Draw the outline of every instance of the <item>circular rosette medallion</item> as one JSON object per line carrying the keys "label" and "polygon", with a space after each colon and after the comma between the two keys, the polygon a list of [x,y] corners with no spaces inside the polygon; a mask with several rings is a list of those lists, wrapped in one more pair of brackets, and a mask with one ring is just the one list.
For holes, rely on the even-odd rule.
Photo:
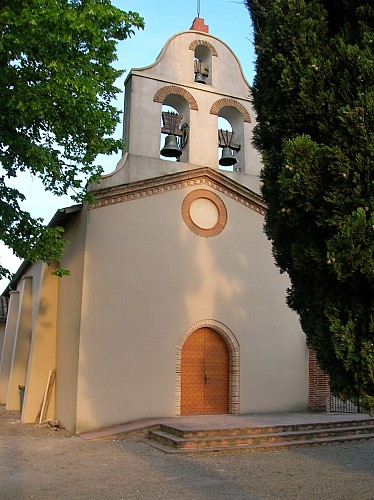
{"label": "circular rosette medallion", "polygon": [[200,236],[207,237],[217,236],[224,228],[227,222],[227,210],[221,198],[211,191],[203,189],[199,189],[193,191],[186,196],[182,204],[182,216],[184,221],[191,231]]}

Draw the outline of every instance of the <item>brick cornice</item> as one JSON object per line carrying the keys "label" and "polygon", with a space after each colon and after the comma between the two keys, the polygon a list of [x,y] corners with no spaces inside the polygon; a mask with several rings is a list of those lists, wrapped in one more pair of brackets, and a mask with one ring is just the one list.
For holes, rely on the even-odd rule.
{"label": "brick cornice", "polygon": [[96,199],[96,203],[90,207],[94,209],[143,198],[189,187],[209,187],[231,198],[259,214],[264,215],[266,210],[266,206],[261,196],[216,170],[206,167],[180,172],[158,177],[98,190],[92,192]]}

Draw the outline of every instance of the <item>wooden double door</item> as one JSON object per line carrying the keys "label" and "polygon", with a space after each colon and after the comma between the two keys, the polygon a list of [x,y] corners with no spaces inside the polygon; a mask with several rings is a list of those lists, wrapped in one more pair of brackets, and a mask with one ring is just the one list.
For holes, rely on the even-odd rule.
{"label": "wooden double door", "polygon": [[209,328],[201,328],[192,333],[185,342],[182,349],[181,372],[181,415],[229,413],[229,375],[230,359],[228,347],[224,339],[217,333]]}

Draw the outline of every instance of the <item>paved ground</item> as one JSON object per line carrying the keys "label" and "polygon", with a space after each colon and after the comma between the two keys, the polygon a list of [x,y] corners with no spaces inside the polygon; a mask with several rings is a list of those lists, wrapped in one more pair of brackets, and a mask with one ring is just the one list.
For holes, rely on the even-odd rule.
{"label": "paved ground", "polygon": [[54,431],[48,427],[25,426],[17,422],[18,414],[6,412],[0,406],[0,498],[5,500],[12,499],[74,499],[78,500],[127,499],[189,499],[193,500],[228,499],[305,499],[374,500],[374,441],[359,444],[339,445],[250,453],[218,453],[182,456],[166,455],[138,441],[85,441],[62,430]]}

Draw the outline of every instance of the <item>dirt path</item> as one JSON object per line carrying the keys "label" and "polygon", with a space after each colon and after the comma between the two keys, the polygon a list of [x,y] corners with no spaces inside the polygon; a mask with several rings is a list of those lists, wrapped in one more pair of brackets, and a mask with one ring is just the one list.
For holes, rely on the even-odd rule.
{"label": "dirt path", "polygon": [[166,455],[138,441],[84,441],[63,430],[54,430],[49,426],[37,427],[18,423],[18,412],[7,412],[0,406],[0,498],[4,500],[13,499],[111,499],[189,499],[193,500],[218,499],[304,499],[374,500],[374,441],[357,444],[327,446],[252,453],[227,453],[181,456]]}

